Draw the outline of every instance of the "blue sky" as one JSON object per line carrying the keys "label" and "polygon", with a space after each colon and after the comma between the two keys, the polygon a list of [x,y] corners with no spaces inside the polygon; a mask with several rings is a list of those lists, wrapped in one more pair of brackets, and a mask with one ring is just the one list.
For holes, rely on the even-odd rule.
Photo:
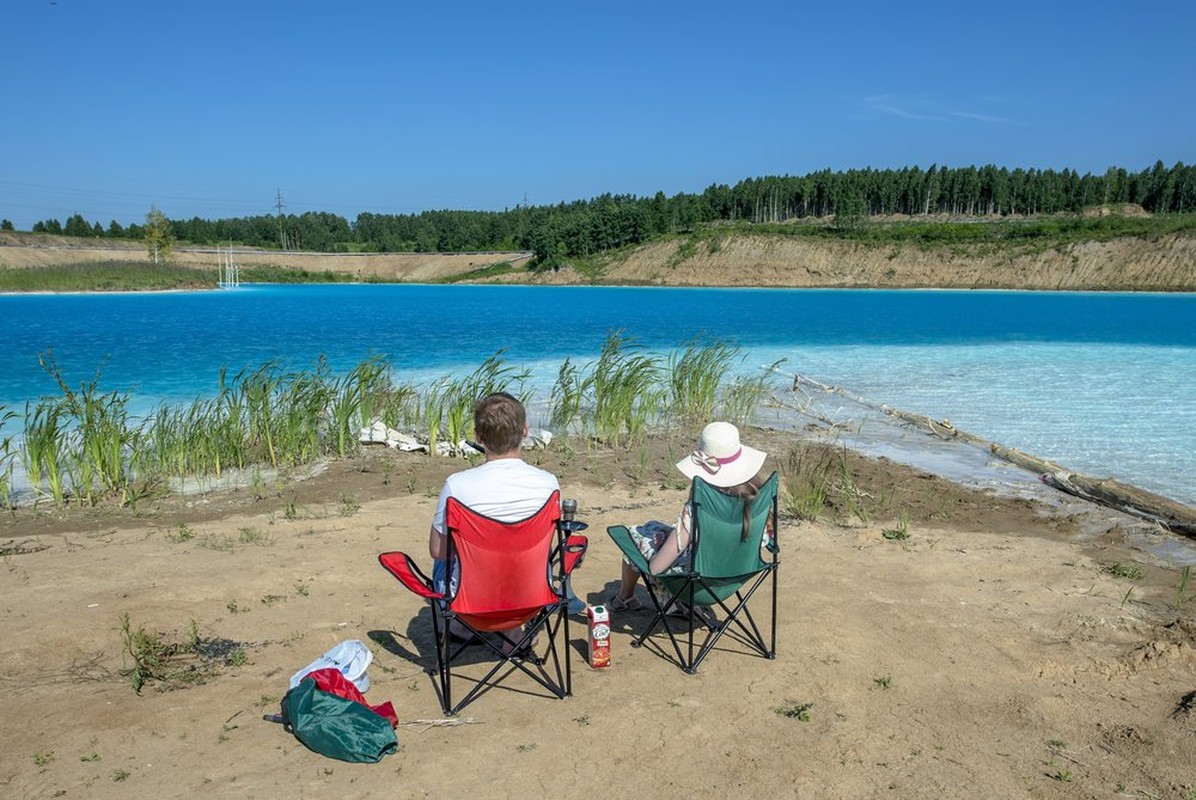
{"label": "blue sky", "polygon": [[24,230],[37,221],[80,213],[90,222],[142,222],[152,203],[173,219],[272,215],[278,190],[288,212],[409,213],[441,208],[491,210],[588,198],[607,192],[640,195],[697,191],[754,176],[872,167],[988,165],[1099,171],[1196,161],[1196,2],[1179,2],[872,2],[838,3],[755,2],[453,3],[352,2],[98,2],[94,0],[9,0],[3,13],[4,43],[0,51],[0,215]]}

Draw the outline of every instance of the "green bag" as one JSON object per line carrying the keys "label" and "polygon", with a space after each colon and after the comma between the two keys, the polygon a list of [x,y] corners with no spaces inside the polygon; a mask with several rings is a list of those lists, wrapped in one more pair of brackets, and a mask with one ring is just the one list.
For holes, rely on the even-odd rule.
{"label": "green bag", "polygon": [[282,716],[289,730],[310,750],[341,761],[375,763],[397,750],[397,738],[389,721],[364,705],[318,689],[315,680],[303,679],[299,685],[287,692],[282,701]]}

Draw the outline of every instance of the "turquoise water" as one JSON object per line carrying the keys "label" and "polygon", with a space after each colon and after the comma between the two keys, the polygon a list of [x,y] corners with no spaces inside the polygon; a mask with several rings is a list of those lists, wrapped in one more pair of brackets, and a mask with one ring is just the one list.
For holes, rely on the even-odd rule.
{"label": "turquoise water", "polygon": [[6,364],[0,375],[0,404],[21,412],[26,401],[57,390],[38,357],[50,351],[73,386],[101,374],[101,388],[131,392],[134,409],[213,394],[221,366],[232,372],[277,358],[295,367],[309,367],[323,354],[335,369],[348,369],[373,354],[385,355],[402,378],[418,380],[472,369],[500,349],[507,363],[529,368],[545,394],[563,358],[594,359],[609,331],[621,329],[648,348],[668,352],[699,333],[739,344],[747,372],[781,359],[779,386],[796,372],[904,410],[950,419],[961,429],[1093,475],[1110,475],[1192,504],[1196,499],[1196,295],[929,291],[355,285],[347,286],[251,286],[229,291],[143,294],[13,295],[0,297],[0,341]]}

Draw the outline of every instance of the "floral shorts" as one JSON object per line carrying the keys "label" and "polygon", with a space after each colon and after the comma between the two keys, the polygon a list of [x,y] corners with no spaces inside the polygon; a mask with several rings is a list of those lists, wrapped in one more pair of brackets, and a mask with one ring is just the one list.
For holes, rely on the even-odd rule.
{"label": "floral shorts", "polygon": [[[663,545],[669,534],[673,531],[673,527],[655,519],[638,526],[629,526],[630,537],[646,560],[650,562]],[[690,560],[690,552],[688,547],[670,567],[660,574],[667,575],[684,573],[688,567]]]}

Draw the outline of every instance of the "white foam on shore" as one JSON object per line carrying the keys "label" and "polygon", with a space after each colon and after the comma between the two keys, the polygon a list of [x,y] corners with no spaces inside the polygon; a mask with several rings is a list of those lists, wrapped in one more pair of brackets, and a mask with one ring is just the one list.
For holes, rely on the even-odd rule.
{"label": "white foam on shore", "polygon": [[1168,532],[1151,522],[1068,495],[1044,484],[1036,474],[992,455],[989,450],[960,438],[943,439],[881,411],[878,404],[858,402],[838,394],[806,394],[798,403],[761,416],[760,425],[798,431],[813,439],[834,442],[871,457],[881,457],[922,470],[967,487],[990,491],[1001,496],[1019,497],[1040,502],[1062,514],[1074,515],[1084,536],[1102,533],[1115,523],[1125,530],[1126,543],[1154,557],[1159,563],[1182,566],[1196,563],[1196,540]]}

